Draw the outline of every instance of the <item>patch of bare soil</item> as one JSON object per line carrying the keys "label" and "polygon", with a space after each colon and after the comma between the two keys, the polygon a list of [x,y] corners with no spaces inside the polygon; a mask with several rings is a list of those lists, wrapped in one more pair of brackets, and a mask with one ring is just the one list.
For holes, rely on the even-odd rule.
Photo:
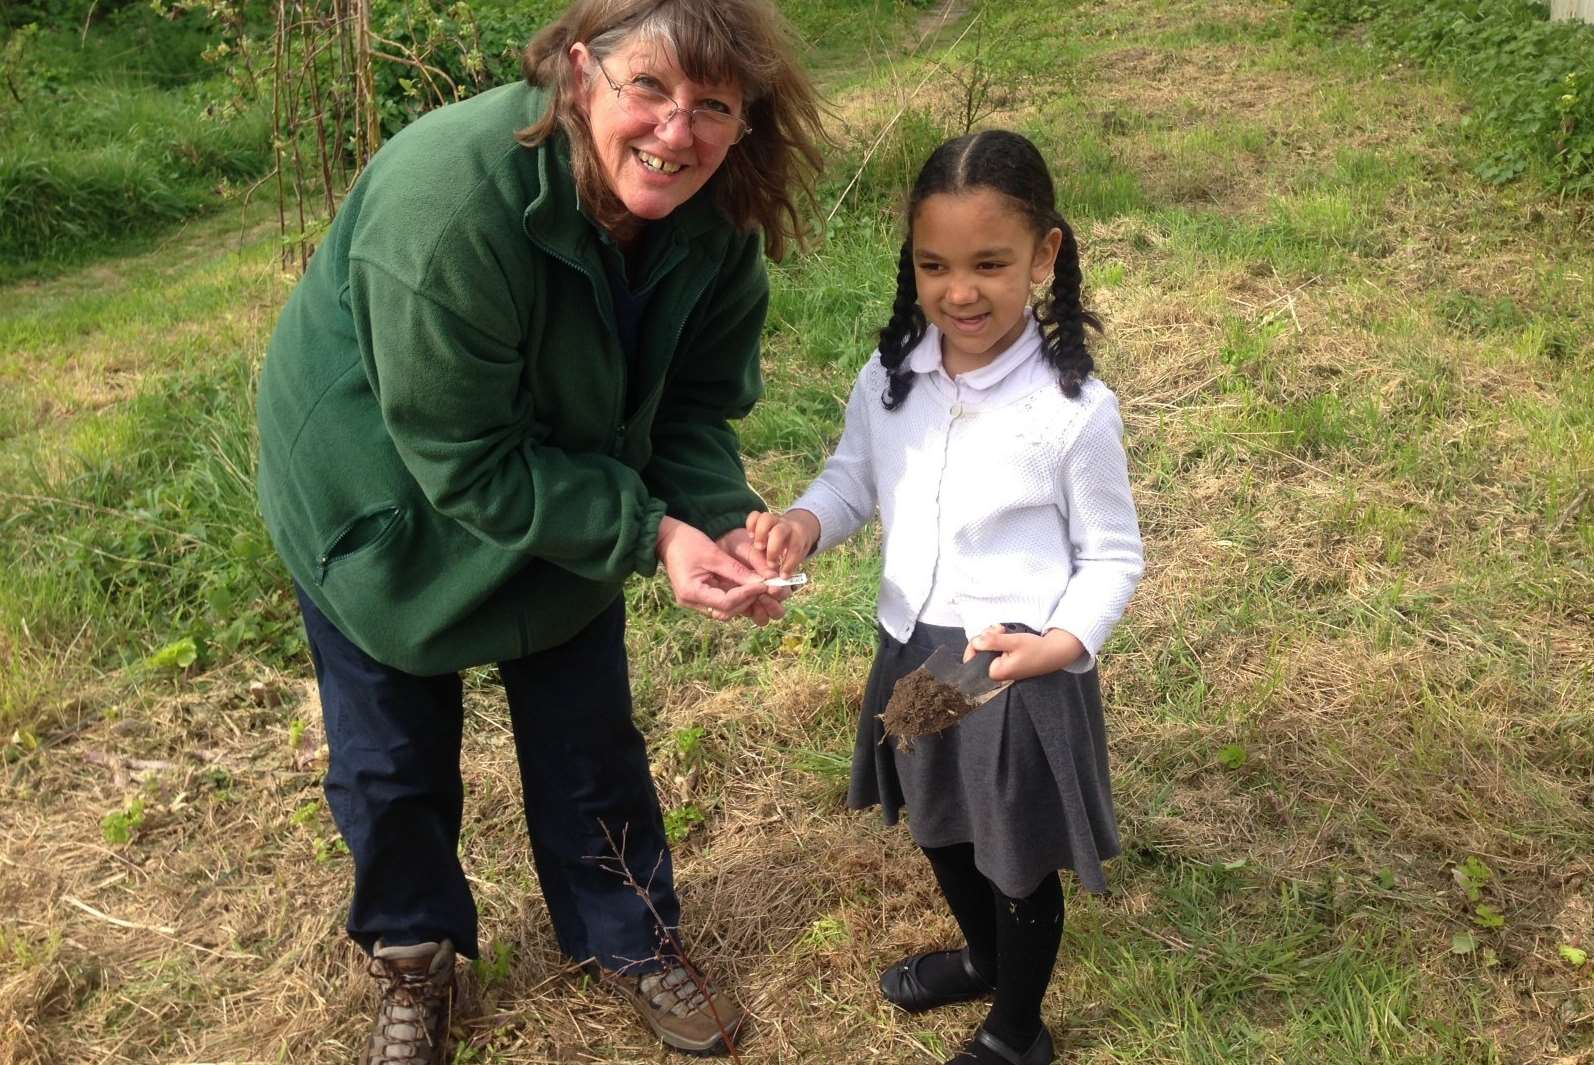
{"label": "patch of bare soil", "polygon": [[914,46],[916,51],[935,41],[942,30],[959,19],[966,13],[968,5],[964,0],[943,0],[934,9],[927,11],[916,20],[915,29],[918,36],[918,43]]}

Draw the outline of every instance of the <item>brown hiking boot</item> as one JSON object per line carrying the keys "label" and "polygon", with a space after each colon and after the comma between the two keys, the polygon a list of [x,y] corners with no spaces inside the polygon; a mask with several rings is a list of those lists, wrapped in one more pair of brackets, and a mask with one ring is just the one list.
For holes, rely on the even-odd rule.
{"label": "brown hiking boot", "polygon": [[703,986],[699,987],[684,965],[676,959],[664,959],[664,968],[639,975],[602,970],[602,981],[630,1000],[642,1018],[666,1046],[697,1055],[719,1055],[728,1053],[727,1039],[733,1042],[744,1019],[743,1011],[732,999],[699,974]]}
{"label": "brown hiking boot", "polygon": [[450,940],[403,946],[386,946],[378,942],[368,969],[382,987],[382,996],[368,1045],[360,1060],[361,1065],[445,1065],[449,1024],[456,996],[455,951]]}

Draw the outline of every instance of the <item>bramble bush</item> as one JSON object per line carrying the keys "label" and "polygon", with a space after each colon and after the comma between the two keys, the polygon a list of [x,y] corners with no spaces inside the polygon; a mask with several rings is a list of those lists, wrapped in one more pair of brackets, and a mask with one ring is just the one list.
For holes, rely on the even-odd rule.
{"label": "bramble bush", "polygon": [[428,70],[392,61],[378,62],[374,74],[383,134],[389,137],[431,108],[520,78],[520,52],[539,28],[554,18],[565,5],[564,0],[533,0],[517,5],[457,2],[440,9],[408,0],[375,0],[372,6],[372,27],[379,51],[389,41],[403,58],[421,58]]}
{"label": "bramble bush", "polygon": [[[261,0],[11,0],[0,10],[0,276],[23,276],[109,250],[111,242],[173,224],[210,208],[272,171],[272,65],[276,57],[273,8]],[[382,136],[391,136],[428,109],[519,77],[519,51],[538,28],[562,10],[565,0],[464,0],[444,5],[415,0],[375,0],[372,11],[373,49],[391,56],[372,65]],[[286,52],[290,66],[302,66],[297,39]],[[330,147],[353,160],[352,143]],[[318,65],[330,66],[329,51]]]}
{"label": "bramble bush", "polygon": [[1468,121],[1479,129],[1488,148],[1476,172],[1490,182],[1504,183],[1536,169],[1564,193],[1586,195],[1594,191],[1594,24],[1548,21],[1548,6],[1539,0],[1295,0],[1295,24],[1306,33],[1336,34],[1361,26],[1374,44],[1390,54],[1454,74],[1477,109]]}

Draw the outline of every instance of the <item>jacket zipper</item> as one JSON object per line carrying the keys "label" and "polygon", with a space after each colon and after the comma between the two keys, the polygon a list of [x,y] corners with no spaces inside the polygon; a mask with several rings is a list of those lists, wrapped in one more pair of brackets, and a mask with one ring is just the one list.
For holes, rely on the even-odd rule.
{"label": "jacket zipper", "polygon": [[[586,278],[592,288],[599,311],[603,314],[605,294],[599,292],[599,280],[582,264],[565,256],[535,236],[530,236],[531,240],[548,255]],[[624,433],[624,398],[628,391],[630,372],[627,359],[623,357],[619,360],[620,386],[617,391],[614,406],[614,415],[610,420],[611,424],[622,427],[617,431],[612,447],[617,445]],[[604,317],[604,323],[613,334],[617,330],[610,314]]]}
{"label": "jacket zipper", "polygon": [[[617,451],[621,450],[629,425],[624,413],[625,398],[628,393],[630,370],[627,359],[621,358],[620,363],[621,387],[617,390],[615,402],[615,415],[610,422],[616,426],[612,446]],[[586,277],[593,290],[601,314],[604,298],[598,291],[599,280],[581,264],[565,256],[536,237],[531,237],[532,241],[551,257]],[[670,346],[672,352],[679,343],[687,320],[713,279],[712,275],[705,278],[688,301],[678,321]],[[606,316],[605,323],[613,333],[616,325]],[[668,371],[658,384],[661,390],[667,382]],[[651,392],[644,402],[652,397]]]}

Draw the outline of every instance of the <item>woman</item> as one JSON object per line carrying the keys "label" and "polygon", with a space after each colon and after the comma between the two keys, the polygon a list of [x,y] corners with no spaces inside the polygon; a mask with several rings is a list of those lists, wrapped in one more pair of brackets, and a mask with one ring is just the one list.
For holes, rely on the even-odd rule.
{"label": "woman", "polygon": [[[666,1045],[696,1052],[723,1052],[742,1015],[728,996],[689,974],[661,931],[679,920],[669,855],[643,742],[631,721],[621,584],[664,566],[678,603],[716,618],[777,619],[782,595],[764,586],[742,522],[761,502],[748,486],[728,420],[744,416],[762,391],[756,353],[768,299],[762,252],[778,257],[800,232],[798,205],[819,165],[817,102],[770,0],[579,0],[526,49],[523,81],[430,113],[385,145],[356,184],[280,317],[260,384],[260,502],[274,541],[296,582],[319,683],[331,756],[324,789],[356,870],[347,931],[369,954],[383,993],[368,1060],[442,1061],[456,951],[476,957],[476,911],[456,853],[461,817],[461,668],[496,661],[508,696],[535,864],[560,947],[627,995]],[[596,861],[612,843],[648,891],[645,899]]]}

